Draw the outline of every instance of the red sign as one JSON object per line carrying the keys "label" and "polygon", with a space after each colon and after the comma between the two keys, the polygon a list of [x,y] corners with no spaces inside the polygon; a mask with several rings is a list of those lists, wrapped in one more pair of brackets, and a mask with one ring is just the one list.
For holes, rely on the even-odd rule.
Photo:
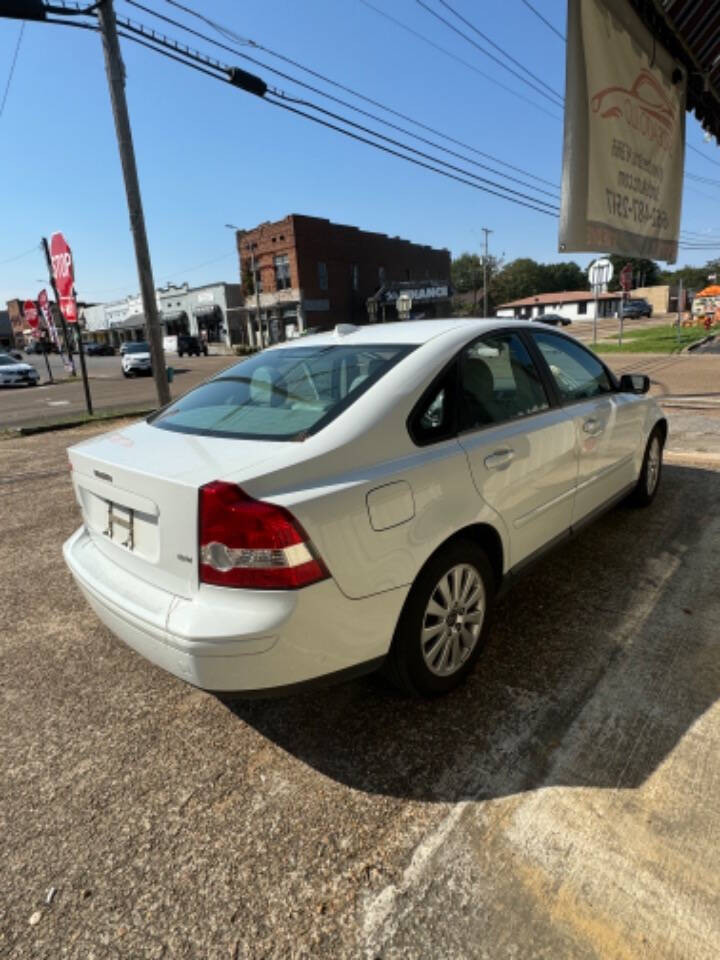
{"label": "red sign", "polygon": [[65,298],[72,296],[74,281],[74,274],[71,250],[64,237],[61,233],[56,233],[51,236],[50,247],[52,270],[59,297]]}
{"label": "red sign", "polygon": [[42,289],[38,295],[37,301],[48,331],[53,342],[59,347],[59,340],[56,328],[53,320],[48,297],[45,289]]}
{"label": "red sign", "polygon": [[61,297],[60,304],[60,308],[67,323],[72,324],[77,323],[77,304],[74,296],[68,297]]}
{"label": "red sign", "polygon": [[628,263],[621,269],[619,279],[623,290],[627,292],[632,289],[633,275],[632,264]]}
{"label": "red sign", "polygon": [[34,330],[38,327],[39,321],[37,308],[33,300],[26,300],[23,305],[23,309],[24,317],[29,326]]}

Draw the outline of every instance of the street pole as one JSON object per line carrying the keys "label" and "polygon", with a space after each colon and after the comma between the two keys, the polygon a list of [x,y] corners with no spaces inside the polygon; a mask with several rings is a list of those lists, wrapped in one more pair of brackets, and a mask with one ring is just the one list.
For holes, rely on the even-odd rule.
{"label": "street pole", "polygon": [[43,236],[42,245],[44,250],[50,282],[52,287],[62,328],[65,345],[68,354],[68,358],[71,369],[72,376],[76,376],[76,372],[69,339],[69,335],[65,319],[60,308],[60,298],[57,289],[53,271],[49,247],[47,239]]}
{"label": "street pole", "polygon": [[482,226],[482,230],[485,236],[484,254],[483,261],[483,273],[484,295],[484,317],[488,318],[488,293],[487,274],[488,252],[488,235],[494,231]]}
{"label": "street pole", "polygon": [[597,331],[598,309],[599,300],[598,302],[599,284],[593,284],[594,302],[593,332],[593,344],[597,344]]}
{"label": "street pole", "polygon": [[[84,349],[82,339],[82,332],[80,328],[80,324],[79,315],[77,315],[76,322],[76,332],[78,344],[78,351],[80,359],[81,371],[83,382],[86,404],[86,408],[89,415],[92,416],[93,410],[85,359]],[[77,306],[77,296],[76,291],[73,286],[73,296]]]}
{"label": "street pole", "polygon": [[125,184],[131,229],[133,237],[145,322],[146,335],[150,348],[152,367],[159,404],[163,406],[170,402],[170,392],[165,365],[161,326],[158,314],[155,290],[128,112],[125,94],[125,71],[121,56],[112,0],[104,0],[97,7],[96,11],[102,35],[106,70],[120,156]]}
{"label": "street pole", "polygon": [[257,277],[254,251],[251,248],[251,269],[253,277],[253,281],[256,303],[256,316],[260,349],[267,345],[264,341],[265,340],[261,322],[260,297]]}
{"label": "street pole", "polygon": [[677,334],[676,338],[678,345],[681,338],[681,332],[682,312],[684,303],[683,302],[683,284],[682,277],[679,278],[678,293],[678,298],[677,305],[678,303],[677,318]]}

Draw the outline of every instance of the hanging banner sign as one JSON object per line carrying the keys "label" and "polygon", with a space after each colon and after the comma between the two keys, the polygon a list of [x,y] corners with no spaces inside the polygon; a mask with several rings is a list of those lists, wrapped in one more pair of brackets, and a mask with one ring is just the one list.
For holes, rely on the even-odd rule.
{"label": "hanging banner sign", "polygon": [[38,295],[37,302],[47,330],[53,343],[60,351],[60,343],[56,327],[53,318],[47,293],[44,288]]}
{"label": "hanging banner sign", "polygon": [[677,259],[684,161],[686,76],[666,50],[659,45],[626,0],[569,0],[563,172],[559,241],[559,251],[598,251],[673,262]]}
{"label": "hanging banner sign", "polygon": [[23,312],[25,320],[30,328],[34,331],[37,329],[39,323],[38,310],[33,300],[26,300],[23,305]]}
{"label": "hanging banner sign", "polygon": [[75,297],[72,296],[68,297],[60,297],[60,309],[65,319],[68,324],[73,324],[77,323],[77,305]]}

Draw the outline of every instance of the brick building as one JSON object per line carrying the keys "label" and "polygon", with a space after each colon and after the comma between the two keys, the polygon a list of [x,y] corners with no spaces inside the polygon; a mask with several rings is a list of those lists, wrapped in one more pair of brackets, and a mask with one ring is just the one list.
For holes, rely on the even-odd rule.
{"label": "brick building", "polygon": [[[22,348],[25,344],[26,336],[26,326],[24,316],[23,304],[19,299],[15,298],[6,302],[7,309],[11,326],[13,345],[18,348]],[[30,332],[28,327],[27,333],[29,337]]]}
{"label": "brick building", "polygon": [[[432,248],[382,234],[363,231],[356,227],[332,223],[326,219],[292,214],[280,221],[264,223],[251,230],[237,232],[236,236],[245,301],[244,320],[255,331],[258,299],[263,328],[270,331],[271,340],[283,339],[292,329],[328,329],[341,322],[366,323],[370,319],[394,319],[396,293],[410,289],[415,295],[412,312],[416,317],[449,314],[450,274],[450,254],[448,250]],[[253,261],[259,282],[257,297],[253,287]]]}

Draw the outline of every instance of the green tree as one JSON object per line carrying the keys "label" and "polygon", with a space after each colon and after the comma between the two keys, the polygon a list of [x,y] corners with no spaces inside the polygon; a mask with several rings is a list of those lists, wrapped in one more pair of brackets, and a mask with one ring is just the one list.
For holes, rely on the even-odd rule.
{"label": "green tree", "polygon": [[495,276],[491,285],[493,306],[542,292],[542,266],[530,258],[518,258],[504,266]]}
{"label": "green tree", "polygon": [[720,259],[716,259],[707,262],[704,266],[696,267],[688,265],[674,270],[663,270],[660,276],[660,282],[674,286],[682,280],[684,290],[692,293],[696,293],[712,282],[709,278],[713,274],[720,278]]}
{"label": "green tree", "polygon": [[465,252],[451,262],[451,283],[456,293],[465,293],[482,288],[482,279],[483,275],[481,258],[476,254]]}
{"label": "green tree", "polygon": [[660,269],[656,261],[640,258],[633,258],[612,253],[609,258],[613,266],[613,277],[608,286],[609,291],[620,291],[620,273],[626,264],[631,264],[633,272],[633,287],[646,287],[658,285],[660,276]]}
{"label": "green tree", "polygon": [[541,264],[543,290],[539,292],[558,292],[584,290],[588,290],[588,280],[587,273],[575,261]]}

